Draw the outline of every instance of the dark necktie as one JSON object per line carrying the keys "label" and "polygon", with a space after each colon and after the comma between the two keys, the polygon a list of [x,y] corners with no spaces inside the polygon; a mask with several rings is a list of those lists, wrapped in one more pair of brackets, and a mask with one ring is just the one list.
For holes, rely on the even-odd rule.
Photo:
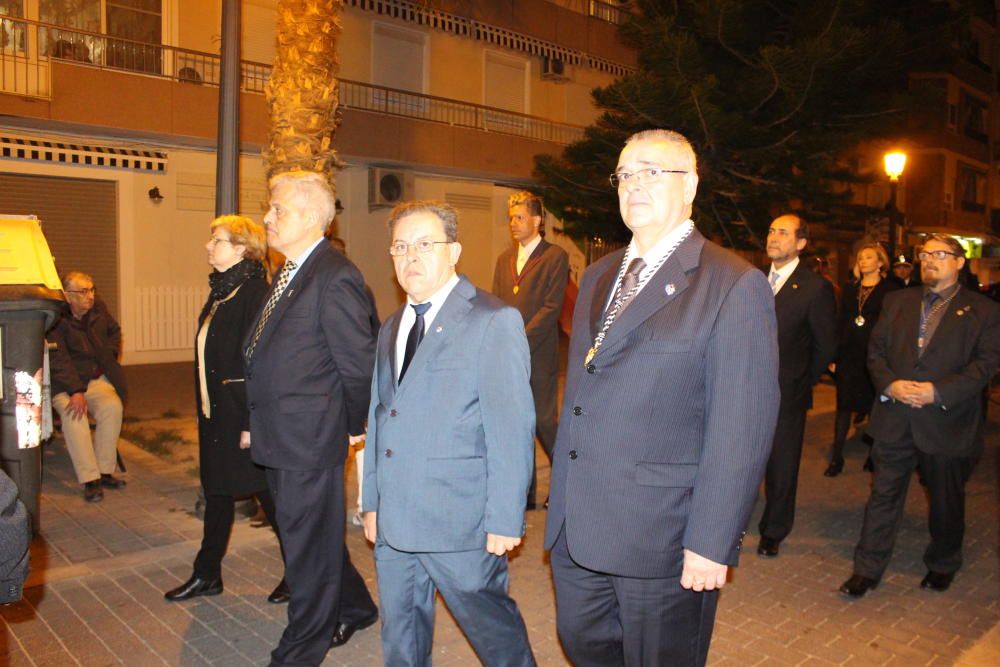
{"label": "dark necktie", "polygon": [[630,263],[625,274],[622,279],[620,289],[620,305],[617,311],[617,315],[621,313],[635,296],[640,274],[646,266],[646,262],[641,258],[635,258]]}
{"label": "dark necktie", "polygon": [[399,382],[401,382],[417,348],[423,339],[425,326],[424,315],[431,306],[431,302],[421,304],[410,304],[416,315],[415,321],[408,334],[399,376]]}

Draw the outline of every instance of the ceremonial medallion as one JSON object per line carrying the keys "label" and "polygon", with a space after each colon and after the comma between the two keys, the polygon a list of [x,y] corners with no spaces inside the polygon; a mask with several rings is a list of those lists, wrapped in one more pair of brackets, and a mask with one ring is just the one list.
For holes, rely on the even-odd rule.
{"label": "ceremonial medallion", "polygon": [[864,325],[866,321],[864,317],[860,315],[858,315],[854,320],[855,324],[859,327],[865,326]]}
{"label": "ceremonial medallion", "polygon": [[519,290],[519,286],[518,285],[514,285],[512,290],[514,295],[518,294]]}

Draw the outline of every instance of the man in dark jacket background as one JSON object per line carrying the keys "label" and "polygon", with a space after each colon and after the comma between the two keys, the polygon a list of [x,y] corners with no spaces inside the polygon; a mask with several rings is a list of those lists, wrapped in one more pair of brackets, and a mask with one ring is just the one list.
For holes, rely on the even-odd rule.
{"label": "man in dark jacket background", "polygon": [[[126,482],[113,476],[116,463],[117,444],[122,424],[123,403],[126,393],[123,372],[118,360],[121,349],[121,329],[102,301],[97,298],[93,280],[89,275],[73,271],[63,277],[64,292],[70,309],[48,334],[48,341],[55,346],[50,355],[53,405],[62,420],[62,430],[78,480],[84,487],[85,501],[94,502],[103,500],[103,488],[121,489]],[[96,431],[92,438],[87,414],[94,416]]]}

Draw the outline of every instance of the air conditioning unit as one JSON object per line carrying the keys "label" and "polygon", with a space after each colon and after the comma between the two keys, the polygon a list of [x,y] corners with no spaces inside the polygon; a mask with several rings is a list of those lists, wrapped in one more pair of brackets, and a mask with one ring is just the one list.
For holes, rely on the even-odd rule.
{"label": "air conditioning unit", "polygon": [[369,168],[369,178],[368,199],[370,208],[393,206],[402,201],[412,198],[413,184],[412,177],[404,172],[399,170],[379,168]]}
{"label": "air conditioning unit", "polygon": [[565,62],[561,59],[545,56],[542,60],[542,67],[541,78],[545,80],[560,82],[564,82],[569,80],[568,69]]}

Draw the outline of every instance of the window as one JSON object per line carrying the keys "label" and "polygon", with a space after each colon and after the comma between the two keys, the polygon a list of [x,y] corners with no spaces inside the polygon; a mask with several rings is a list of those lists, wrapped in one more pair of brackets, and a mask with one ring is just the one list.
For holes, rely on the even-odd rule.
{"label": "window", "polygon": [[962,135],[985,144],[988,140],[986,130],[988,123],[988,103],[974,96],[970,95],[963,90],[961,93],[958,113]]}
{"label": "window", "polygon": [[413,95],[407,95],[405,91],[424,93],[424,83],[426,35],[421,32],[375,22],[373,26],[372,55],[372,84],[395,90],[373,90],[373,101],[376,110],[410,116],[424,114],[427,100]]}
{"label": "window", "polygon": [[[527,112],[527,61],[488,50],[485,55],[485,78],[484,101],[485,106],[523,114]],[[521,116],[492,111],[488,111],[486,116],[487,128],[500,129],[523,128],[526,120]]]}
{"label": "window", "polygon": [[[0,53],[23,53],[25,48],[24,24],[7,19],[0,18]],[[9,17],[20,18],[24,17],[23,0],[0,0],[0,17]]]}
{"label": "window", "polygon": [[[65,29],[54,28],[40,32],[39,42],[43,52],[56,58],[103,64],[133,71],[158,73],[162,71],[162,0],[39,0],[39,20]],[[104,39],[84,32],[107,35]]]}
{"label": "window", "polygon": [[955,191],[961,210],[977,213],[985,213],[986,197],[986,173],[965,163],[959,162],[958,165]]}

